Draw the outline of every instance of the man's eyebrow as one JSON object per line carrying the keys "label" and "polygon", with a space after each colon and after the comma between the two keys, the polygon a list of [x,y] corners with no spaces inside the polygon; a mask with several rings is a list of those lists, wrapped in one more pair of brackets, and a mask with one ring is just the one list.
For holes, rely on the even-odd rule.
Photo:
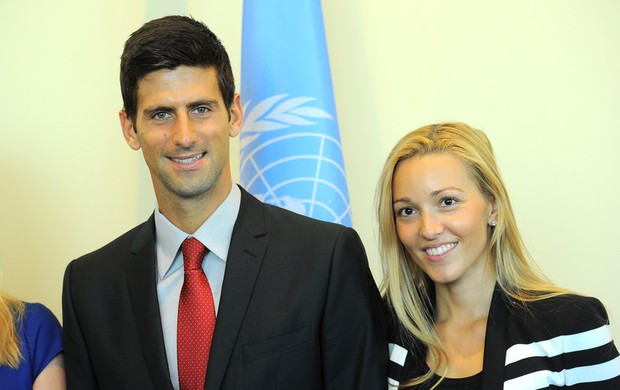
{"label": "man's eyebrow", "polygon": [[148,107],[143,110],[143,114],[145,117],[149,117],[158,112],[173,112],[174,108],[169,106],[165,106],[161,105],[163,106],[158,106],[150,108],[148,108]]}
{"label": "man's eyebrow", "polygon": [[219,105],[217,100],[213,99],[208,99],[204,100],[200,100],[188,103],[187,102],[186,108],[188,109],[192,109],[201,106],[205,105],[211,107],[218,107]]}

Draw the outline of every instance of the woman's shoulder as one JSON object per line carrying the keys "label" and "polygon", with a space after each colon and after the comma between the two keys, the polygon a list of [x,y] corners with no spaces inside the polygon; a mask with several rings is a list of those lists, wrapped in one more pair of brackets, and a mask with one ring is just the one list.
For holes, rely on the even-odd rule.
{"label": "woman's shoulder", "polygon": [[603,304],[598,298],[568,293],[524,303],[519,303],[509,299],[509,309],[515,327],[520,323],[531,331],[537,329],[549,335],[564,335],[585,332],[607,326],[609,325],[609,317]]}
{"label": "woman's shoulder", "polygon": [[56,353],[62,349],[61,343],[62,335],[62,329],[58,320],[51,310],[41,303],[33,303],[25,302],[25,308],[22,326],[22,336],[25,343],[32,352],[39,347],[53,349]]}
{"label": "woman's shoulder", "polygon": [[25,309],[21,336],[24,342],[23,351],[24,357],[29,363],[34,374],[33,378],[36,378],[39,374],[55,356],[63,351],[62,342],[62,329],[58,320],[51,310],[40,303],[25,303]]}
{"label": "woman's shoulder", "polygon": [[25,305],[24,318],[25,325],[28,327],[37,326],[35,327],[45,326],[49,326],[55,328],[57,327],[60,328],[60,324],[58,320],[51,310],[44,305],[40,303],[32,302],[24,302]]}
{"label": "woman's shoulder", "polygon": [[[523,384],[540,380],[545,385],[555,383],[584,383],[587,388],[618,389],[619,378],[618,353],[612,338],[607,313],[602,303],[596,298],[573,294],[563,294],[556,296],[525,303],[509,301],[509,314],[505,328],[505,368],[505,372],[510,382]],[[535,388],[523,385],[518,388]],[[543,375],[533,374],[544,372],[550,373]]]}
{"label": "woman's shoulder", "polygon": [[546,317],[560,318],[575,315],[581,315],[579,316],[589,315],[602,318],[606,321],[608,317],[604,306],[600,300],[594,297],[569,293],[564,294],[529,302],[520,305],[516,303],[513,307],[521,308],[522,311],[531,315]]}

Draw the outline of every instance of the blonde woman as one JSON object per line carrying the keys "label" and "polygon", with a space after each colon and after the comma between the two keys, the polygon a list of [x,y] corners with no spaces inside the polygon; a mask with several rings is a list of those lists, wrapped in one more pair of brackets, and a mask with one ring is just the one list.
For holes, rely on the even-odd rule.
{"label": "blonde woman", "polygon": [[500,176],[491,144],[483,132],[462,123],[444,123],[420,128],[401,139],[389,154],[381,176],[377,196],[380,248],[384,269],[383,293],[391,313],[389,386],[419,389],[536,389],[568,386],[572,389],[620,389],[620,357],[610,335],[608,316],[603,306],[597,299],[575,294],[552,284],[530,259],[520,236],[507,192]]}
{"label": "blonde woman", "polygon": [[9,296],[0,292],[0,389],[21,390],[62,390],[66,388],[62,351],[62,337],[60,324],[54,315],[43,305],[36,303],[26,303]]}

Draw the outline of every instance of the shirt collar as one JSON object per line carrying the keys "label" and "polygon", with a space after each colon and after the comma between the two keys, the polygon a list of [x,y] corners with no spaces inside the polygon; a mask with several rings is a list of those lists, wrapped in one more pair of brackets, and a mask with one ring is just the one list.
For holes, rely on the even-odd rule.
{"label": "shirt collar", "polygon": [[[238,186],[233,183],[231,190],[226,198],[214,212],[198,229],[192,236],[202,243],[218,258],[225,262],[228,254],[232,233],[240,207],[241,192]],[[159,207],[156,207],[155,212],[156,240],[159,252],[162,256],[157,258],[159,279],[165,278],[182,266],[182,261],[175,261],[182,243],[189,235],[178,228],[159,211]]]}

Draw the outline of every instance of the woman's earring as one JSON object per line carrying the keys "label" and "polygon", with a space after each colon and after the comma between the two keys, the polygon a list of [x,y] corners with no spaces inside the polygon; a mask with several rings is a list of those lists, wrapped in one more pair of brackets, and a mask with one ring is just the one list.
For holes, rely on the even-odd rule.
{"label": "woman's earring", "polygon": [[490,226],[495,227],[497,224],[498,223],[496,219],[495,219],[490,222]]}

